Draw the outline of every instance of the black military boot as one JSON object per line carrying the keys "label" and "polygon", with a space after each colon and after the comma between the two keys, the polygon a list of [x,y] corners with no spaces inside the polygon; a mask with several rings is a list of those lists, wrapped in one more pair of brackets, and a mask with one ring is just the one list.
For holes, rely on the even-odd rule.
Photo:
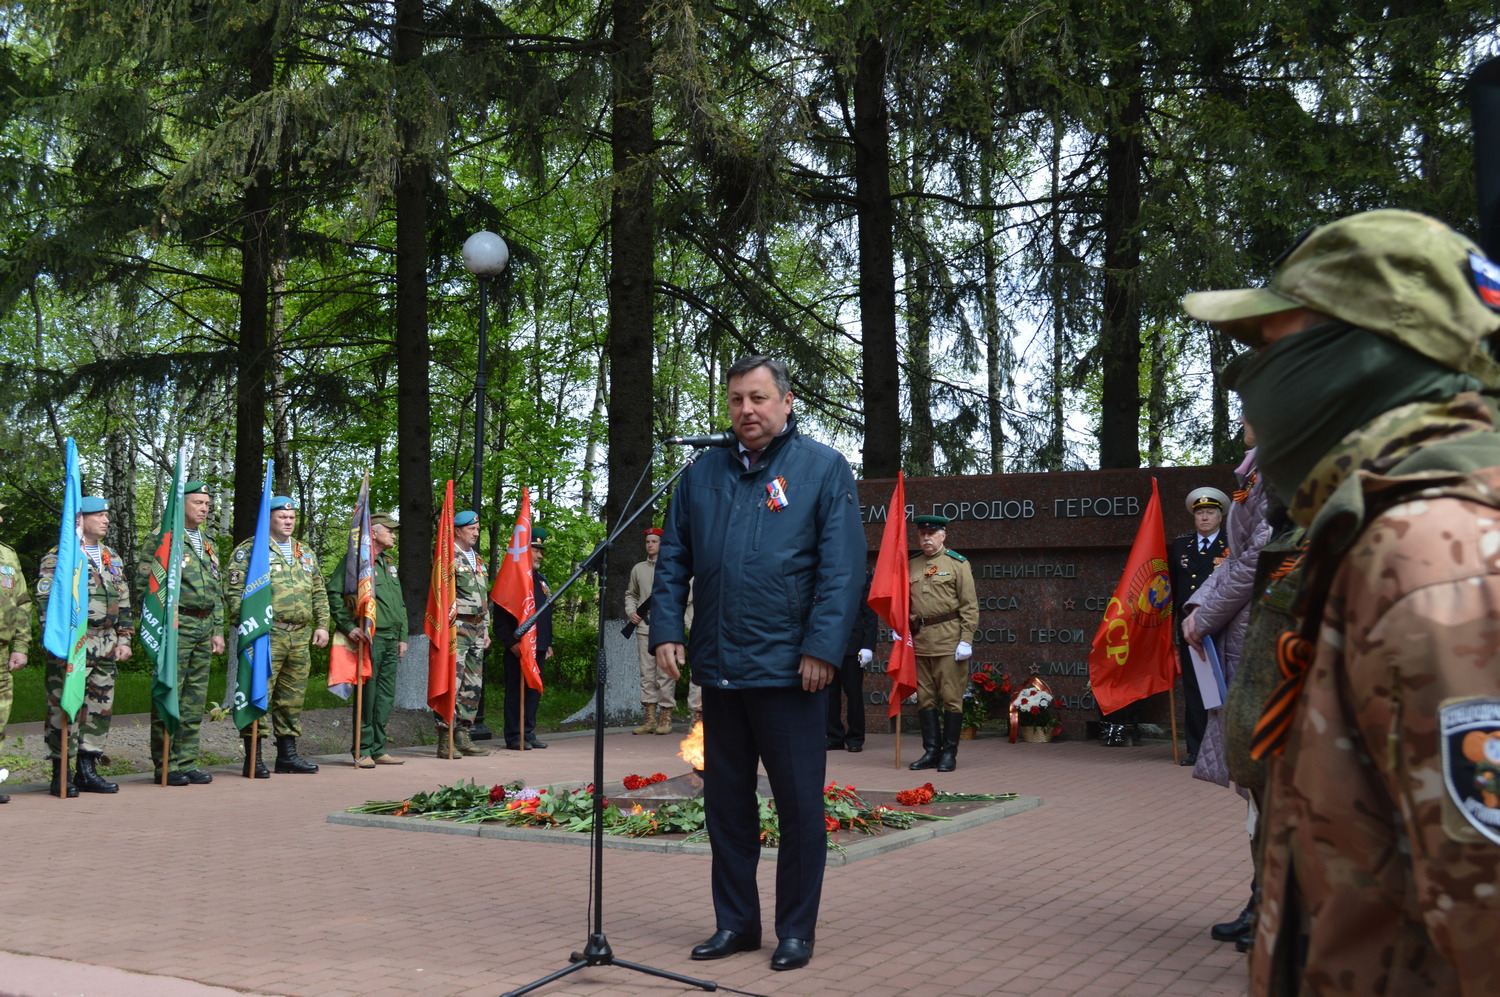
{"label": "black military boot", "polygon": [[919,770],[933,768],[937,766],[941,750],[938,715],[935,709],[918,710],[924,754],[909,765],[910,770]]}
{"label": "black military boot", "polygon": [[271,773],[264,764],[262,755],[263,737],[252,738],[245,735],[242,739],[244,745],[245,761],[242,770],[242,775],[247,778],[252,777],[258,779],[268,779]]}
{"label": "black military boot", "polygon": [[66,775],[66,798],[76,798],[79,794],[71,775],[62,759],[52,759],[52,775],[50,791],[53,796],[62,796],[61,783]]}
{"label": "black military boot", "polygon": [[312,774],[319,770],[319,766],[303,759],[298,755],[296,739],[293,735],[278,735],[276,739],[278,752],[275,768],[276,773]]}
{"label": "black military boot", "polygon": [[112,794],[117,793],[119,788],[117,783],[109,782],[102,778],[96,770],[97,754],[80,751],[77,758],[76,787],[78,791],[91,793]]}
{"label": "black military boot", "polygon": [[940,756],[936,766],[937,771],[941,773],[954,771],[956,767],[956,756],[960,732],[962,728],[963,715],[959,712],[945,712],[943,720],[943,741]]}

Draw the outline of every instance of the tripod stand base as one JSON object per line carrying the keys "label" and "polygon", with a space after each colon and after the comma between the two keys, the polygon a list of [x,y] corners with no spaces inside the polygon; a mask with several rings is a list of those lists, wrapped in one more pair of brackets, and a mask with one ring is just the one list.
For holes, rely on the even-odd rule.
{"label": "tripod stand base", "polygon": [[562,969],[502,995],[500,997],[518,997],[560,979],[586,967],[608,965],[617,966],[680,983],[710,992],[718,991],[717,983],[694,978],[615,958],[606,936],[600,933],[590,935],[584,951],[570,953],[571,963]]}

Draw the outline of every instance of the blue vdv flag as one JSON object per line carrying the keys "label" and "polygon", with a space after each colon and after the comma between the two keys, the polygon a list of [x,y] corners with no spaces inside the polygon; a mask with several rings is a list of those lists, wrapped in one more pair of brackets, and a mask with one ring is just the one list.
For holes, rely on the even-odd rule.
{"label": "blue vdv flag", "polygon": [[269,520],[272,491],[273,461],[268,460],[256,529],[247,567],[238,624],[239,643],[237,685],[233,705],[234,723],[243,731],[266,713],[269,707],[268,691],[271,674],[270,634],[274,620],[274,607],[271,600]]}
{"label": "blue vdv flag", "polygon": [[70,719],[75,719],[83,700],[85,673],[84,637],[87,623],[88,577],[78,524],[81,495],[80,474],[76,442],[69,436],[66,440],[66,470],[63,507],[60,523],[56,565],[48,598],[43,641],[45,649],[65,662],[61,707]]}

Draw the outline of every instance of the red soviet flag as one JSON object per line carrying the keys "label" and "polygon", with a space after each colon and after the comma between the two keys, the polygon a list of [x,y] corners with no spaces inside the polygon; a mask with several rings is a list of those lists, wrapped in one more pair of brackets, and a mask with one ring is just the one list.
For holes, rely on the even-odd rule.
{"label": "red soviet flag", "polygon": [[1171,688],[1179,671],[1172,636],[1172,597],[1161,509],[1156,482],[1153,477],[1151,497],[1140,524],[1129,558],[1094,639],[1088,662],[1092,692],[1102,712],[1106,715],[1131,703]]}
{"label": "red soviet flag", "polygon": [[453,484],[451,478],[447,483],[444,502],[436,533],[431,576],[423,630],[429,638],[429,667],[427,701],[436,714],[452,725],[456,704],[456,663],[454,641],[455,583],[454,507]]}
{"label": "red soviet flag", "polygon": [[[536,612],[534,577],[531,548],[531,507],[528,488],[523,487],[521,504],[513,534],[489,597],[520,624]],[[537,640],[536,629],[533,625],[522,638],[519,658],[522,676],[527,686],[542,693],[543,685],[536,658]],[[509,647],[512,634],[501,634],[502,643]]]}
{"label": "red soviet flag", "polygon": [[898,479],[887,509],[887,519],[871,585],[868,604],[893,630],[893,648],[887,671],[892,681],[888,717],[899,716],[902,702],[917,689],[914,647],[909,627],[910,578],[903,474],[898,471]]}

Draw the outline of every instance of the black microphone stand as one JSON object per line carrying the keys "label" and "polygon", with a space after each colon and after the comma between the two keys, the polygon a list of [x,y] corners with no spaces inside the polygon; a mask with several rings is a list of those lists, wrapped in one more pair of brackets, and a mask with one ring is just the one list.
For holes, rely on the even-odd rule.
{"label": "black microphone stand", "polygon": [[[564,584],[553,591],[543,605],[517,627],[514,638],[518,641],[532,628],[542,613],[548,609],[587,571],[597,571],[601,606],[598,644],[596,652],[596,677],[592,809],[593,818],[591,847],[593,923],[584,950],[570,953],[568,966],[507,993],[501,997],[517,997],[590,966],[613,965],[681,983],[710,992],[718,990],[718,984],[616,958],[603,929],[603,892],[602,887],[604,840],[604,728],[606,667],[602,605],[607,577],[607,552],[615,540],[648,508],[672,486],[702,453],[702,449],[695,449],[680,468],[654,493],[633,511],[624,516],[612,534],[602,541]],[[521,712],[524,728],[524,702]]]}

